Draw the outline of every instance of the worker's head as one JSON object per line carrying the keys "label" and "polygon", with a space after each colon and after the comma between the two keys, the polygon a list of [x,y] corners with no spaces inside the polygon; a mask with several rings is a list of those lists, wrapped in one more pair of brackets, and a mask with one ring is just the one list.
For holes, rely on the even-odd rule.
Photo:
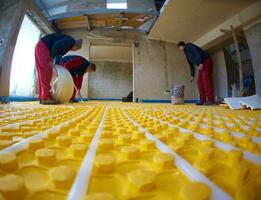
{"label": "worker's head", "polygon": [[90,62],[89,66],[87,67],[86,72],[91,73],[91,72],[95,72],[96,70],[96,65],[95,64]]}
{"label": "worker's head", "polygon": [[185,47],[186,43],[182,41],[181,40],[178,44],[178,48],[183,51]]}
{"label": "worker's head", "polygon": [[74,51],[76,51],[82,48],[82,41],[83,43],[82,39],[77,39],[79,40],[75,40],[75,43],[71,50]]}

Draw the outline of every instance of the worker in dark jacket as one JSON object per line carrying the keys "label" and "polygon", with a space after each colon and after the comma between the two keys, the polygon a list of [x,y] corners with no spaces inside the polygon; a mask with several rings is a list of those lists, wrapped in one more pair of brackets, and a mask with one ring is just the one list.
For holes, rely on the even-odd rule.
{"label": "worker in dark jacket", "polygon": [[44,36],[37,44],[35,48],[35,60],[38,77],[38,83],[39,99],[41,104],[56,104],[57,102],[50,96],[50,92],[51,88],[50,84],[52,77],[53,65],[59,63],[60,58],[64,55],[70,50],[75,51],[81,48],[82,44],[82,39],[76,40],[72,37],[64,34],[53,33]]}
{"label": "worker in dark jacket", "polygon": [[65,56],[61,58],[60,65],[61,65],[67,69],[71,74],[73,78],[74,84],[75,86],[73,94],[70,100],[71,103],[77,102],[75,99],[76,94],[76,90],[78,91],[78,95],[81,96],[80,91],[82,84],[84,74],[88,72],[89,73],[93,72],[96,70],[96,66],[95,65],[84,58],[80,56],[74,55],[68,55],[70,56]]}
{"label": "worker in dark jacket", "polygon": [[195,66],[198,66],[199,73],[198,74],[198,82],[197,80],[198,89],[200,97],[200,101],[199,105],[210,105],[214,103],[214,95],[212,83],[212,79],[213,65],[212,60],[208,53],[203,50],[197,46],[193,44],[189,43],[186,44],[182,41],[178,43],[178,46],[180,50],[184,51],[185,54],[188,62],[190,66],[191,76],[190,80],[191,82],[194,80],[195,74]]}

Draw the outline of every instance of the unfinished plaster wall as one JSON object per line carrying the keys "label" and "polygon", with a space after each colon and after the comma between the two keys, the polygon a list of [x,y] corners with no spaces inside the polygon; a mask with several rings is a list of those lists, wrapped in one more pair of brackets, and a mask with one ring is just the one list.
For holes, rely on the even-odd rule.
{"label": "unfinished plaster wall", "polygon": [[97,61],[99,62],[95,62],[96,66],[96,72],[89,75],[89,98],[92,99],[120,99],[124,96],[127,96],[132,90],[133,82],[133,68],[132,63],[111,62],[109,61]]}
{"label": "unfinished plaster wall", "polygon": [[126,63],[127,61],[128,63],[132,62],[132,49],[131,45],[125,46],[127,45],[121,44],[117,45],[91,45],[90,52],[90,58],[93,62],[100,61],[110,61],[114,62],[114,61]]}
{"label": "unfinished plaster wall", "polygon": [[252,60],[253,67],[254,71],[255,84],[256,92],[260,97],[261,95],[261,58],[260,54],[261,50],[261,22],[259,22],[245,30],[245,34],[248,44]]}
{"label": "unfinished plaster wall", "polygon": [[215,96],[218,96],[223,98],[228,96],[228,87],[227,74],[225,58],[223,50],[219,50],[212,53],[211,52],[211,56],[213,61],[213,84],[214,92]]}
{"label": "unfinished plaster wall", "polygon": [[176,46],[172,44],[163,42],[144,39],[140,41],[138,46],[134,47],[134,84],[135,98],[139,98],[141,100],[170,100],[170,93],[166,93],[166,90],[171,90],[173,83],[185,85],[185,99],[189,100],[197,98],[197,92],[195,83],[189,83],[190,76],[189,67],[185,58],[184,54],[178,50]]}
{"label": "unfinished plaster wall", "polygon": [[[75,38],[78,39],[83,39],[83,42],[82,49],[81,49],[77,51],[72,51],[68,52],[68,55],[78,55],[83,57],[89,60],[89,55],[90,43],[87,37],[86,31],[82,30],[69,30],[64,32],[64,33],[70,35]],[[81,94],[83,98],[88,98],[88,74],[86,73],[83,78],[83,81],[81,90]]]}
{"label": "unfinished plaster wall", "polygon": [[[80,34],[84,38],[93,45],[120,44],[124,43],[129,45],[133,45],[133,65],[134,75],[133,79],[134,97],[138,98],[141,100],[170,100],[171,94],[164,91],[172,89],[172,83],[184,84],[186,88],[185,91],[185,100],[197,99],[198,95],[196,85],[196,81],[192,83],[189,82],[190,76],[189,67],[183,53],[179,51],[177,47],[174,44],[146,39],[146,35],[137,32],[113,31],[93,30],[91,37],[88,37],[89,33],[83,29],[76,31],[67,31],[66,33],[77,37],[76,33]],[[93,35],[96,35],[98,39],[93,39]],[[105,36],[105,39],[100,39]]]}

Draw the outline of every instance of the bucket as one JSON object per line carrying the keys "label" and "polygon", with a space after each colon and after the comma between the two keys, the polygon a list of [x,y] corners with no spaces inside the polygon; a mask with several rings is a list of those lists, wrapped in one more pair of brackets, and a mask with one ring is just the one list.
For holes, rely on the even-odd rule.
{"label": "bucket", "polygon": [[184,93],[185,87],[184,85],[174,84],[173,85],[172,90],[171,103],[174,105],[180,104],[184,104]]}

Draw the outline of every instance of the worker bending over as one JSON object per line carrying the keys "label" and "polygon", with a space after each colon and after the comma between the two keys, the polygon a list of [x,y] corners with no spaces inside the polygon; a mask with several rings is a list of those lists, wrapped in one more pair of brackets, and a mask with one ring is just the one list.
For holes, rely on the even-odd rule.
{"label": "worker bending over", "polygon": [[35,60],[38,77],[38,83],[39,99],[41,104],[54,104],[58,103],[51,97],[51,88],[50,84],[52,77],[53,68],[54,64],[59,63],[61,57],[71,50],[76,51],[81,48],[82,44],[82,39],[76,40],[72,37],[67,35],[57,33],[53,33],[44,36],[36,45],[35,50]]}
{"label": "worker bending over", "polygon": [[195,75],[195,65],[198,66],[198,79],[197,84],[200,97],[200,103],[197,104],[199,105],[212,105],[214,102],[214,94],[212,84],[212,79],[213,65],[212,60],[208,53],[203,50],[197,46],[193,44],[189,43],[186,44],[182,41],[178,43],[178,45],[179,49],[185,53],[188,62],[190,66],[191,76],[190,81],[191,83],[194,79]]}
{"label": "worker bending over", "polygon": [[75,86],[73,94],[70,100],[71,103],[77,102],[75,99],[76,93],[76,89],[77,91],[79,96],[81,97],[80,91],[84,74],[88,72],[89,73],[96,71],[96,65],[90,62],[84,58],[80,56],[74,55],[68,55],[70,56],[65,56],[61,58],[60,65],[61,65],[67,69],[71,74],[73,78],[74,84]]}

